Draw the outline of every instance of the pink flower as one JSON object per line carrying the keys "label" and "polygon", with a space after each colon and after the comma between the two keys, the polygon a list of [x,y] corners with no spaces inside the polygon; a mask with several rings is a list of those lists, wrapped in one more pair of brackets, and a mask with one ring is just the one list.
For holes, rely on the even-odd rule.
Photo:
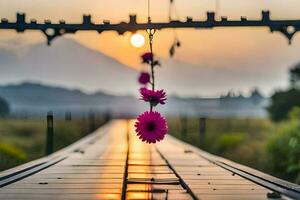
{"label": "pink flower", "polygon": [[145,101],[146,102],[150,102],[151,106],[155,106],[159,103],[161,104],[165,104],[166,99],[167,101],[166,92],[165,94],[164,90],[159,90],[153,91],[146,88],[141,88],[140,91],[141,97],[140,99]]}
{"label": "pink flower", "polygon": [[143,63],[150,63],[151,60],[152,62],[153,58],[153,54],[150,52],[146,52],[148,53],[145,53],[141,56],[143,60]]}
{"label": "pink flower", "polygon": [[168,128],[166,120],[162,117],[160,113],[151,111],[146,111],[137,117],[137,120],[135,124],[137,136],[144,142],[145,141],[148,143],[155,143],[158,141],[162,140],[167,132],[168,132]]}
{"label": "pink flower", "polygon": [[141,72],[139,77],[138,80],[139,83],[144,85],[150,82],[150,74],[146,72]]}

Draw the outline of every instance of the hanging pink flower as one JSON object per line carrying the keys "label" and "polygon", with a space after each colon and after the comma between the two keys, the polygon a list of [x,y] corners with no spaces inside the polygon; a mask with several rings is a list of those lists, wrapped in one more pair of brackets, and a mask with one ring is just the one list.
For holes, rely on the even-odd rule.
{"label": "hanging pink flower", "polygon": [[162,117],[160,113],[151,111],[146,111],[137,117],[137,121],[135,124],[137,136],[144,142],[145,141],[148,143],[155,143],[158,141],[162,140],[168,131],[167,123],[165,119]]}
{"label": "hanging pink flower", "polygon": [[138,81],[140,84],[145,85],[150,82],[150,74],[147,72],[141,72],[139,76]]}
{"label": "hanging pink flower", "polygon": [[146,101],[144,102],[149,102],[152,106],[156,106],[158,103],[163,104],[165,104],[166,99],[167,101],[166,92],[165,94],[164,90],[155,90],[157,91],[150,90],[146,88],[141,88],[140,90],[141,98],[139,99]]}
{"label": "hanging pink flower", "polygon": [[147,52],[145,53],[141,56],[143,60],[143,63],[150,63],[153,59],[153,54],[151,52]]}

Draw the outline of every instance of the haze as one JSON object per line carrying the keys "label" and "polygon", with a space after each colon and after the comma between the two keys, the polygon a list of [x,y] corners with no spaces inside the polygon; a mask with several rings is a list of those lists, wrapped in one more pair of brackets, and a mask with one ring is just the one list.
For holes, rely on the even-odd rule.
{"label": "haze", "polygon": [[[181,30],[176,32],[183,46],[176,53],[174,60],[170,61],[168,57],[168,50],[173,40],[174,30],[159,31],[155,38],[154,51],[167,63],[165,67],[172,67],[172,63],[178,68],[179,63],[182,68],[192,72],[190,77],[180,78],[180,82],[173,82],[169,80],[161,80],[162,86],[180,95],[200,95],[204,96],[217,95],[231,89],[245,93],[255,86],[261,88],[265,94],[271,94],[274,89],[287,86],[288,80],[288,68],[299,61],[300,39],[297,33],[291,46],[288,45],[287,39],[278,33],[269,33],[269,29],[259,28],[220,28],[209,30]],[[108,19],[113,22],[128,21],[128,14],[137,14],[140,21],[145,21],[147,16],[147,0],[91,0],[87,1],[81,0],[41,0],[37,1],[31,0],[0,0],[0,17],[14,20],[16,12],[25,12],[28,19],[35,18],[39,21],[50,19],[54,22],[64,18],[67,22],[81,22],[82,14],[92,14],[94,22],[100,22],[104,19]],[[128,67],[139,70],[144,67],[140,64],[139,55],[148,49],[148,47],[136,48],[130,44],[130,33],[120,36],[113,32],[98,34],[94,32],[79,32],[75,35],[67,35],[68,38],[75,40],[89,48],[96,50],[116,59]],[[222,16],[228,16],[228,18],[238,18],[243,15],[252,18],[261,18],[261,10],[271,10],[271,18],[300,18],[299,8],[300,2],[296,0],[239,0],[220,0],[220,8],[217,13],[217,17]],[[23,34],[17,34],[12,31],[0,31],[0,47],[13,51],[17,48],[46,41],[40,32],[27,32]],[[215,0],[175,0],[176,7],[181,18],[191,15],[194,19],[205,18],[206,11],[215,11]],[[151,0],[151,15],[154,21],[164,21],[168,19],[168,0]],[[82,89],[92,91],[102,87],[79,85]],[[203,69],[215,72],[210,74],[210,78],[202,77]],[[121,90],[125,93],[133,90],[120,85]],[[62,85],[70,86],[70,83],[62,80],[56,80]],[[205,83],[197,84],[197,80],[205,78]],[[184,81],[194,83],[186,88]],[[84,73],[84,68],[79,73]],[[215,84],[217,78],[219,84]],[[223,75],[224,71],[228,73]]]}

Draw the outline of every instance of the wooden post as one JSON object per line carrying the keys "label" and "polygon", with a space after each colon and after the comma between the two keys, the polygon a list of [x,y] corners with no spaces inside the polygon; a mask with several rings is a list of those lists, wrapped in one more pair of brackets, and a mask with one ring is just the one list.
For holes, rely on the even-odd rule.
{"label": "wooden post", "polygon": [[111,120],[111,116],[109,111],[107,111],[106,113],[105,111],[104,120],[104,124],[110,121]]}
{"label": "wooden post", "polygon": [[96,129],[95,120],[95,115],[93,111],[92,110],[89,114],[89,118],[88,116],[89,122],[89,128],[90,132],[92,132]]}
{"label": "wooden post", "polygon": [[51,111],[50,110],[47,114],[47,128],[46,145],[46,155],[51,155],[49,154],[53,153],[53,148],[54,144],[53,140],[54,134],[53,117],[53,112]]}
{"label": "wooden post", "polygon": [[181,135],[182,135],[184,139],[186,139],[187,133],[187,121],[188,121],[186,116],[182,116],[184,117],[181,117]]}
{"label": "wooden post", "polygon": [[72,120],[72,116],[71,111],[66,111],[65,114],[65,121],[71,121]]}
{"label": "wooden post", "polygon": [[200,117],[199,122],[199,132],[201,143],[202,141],[205,137],[206,127],[206,118],[204,117]]}

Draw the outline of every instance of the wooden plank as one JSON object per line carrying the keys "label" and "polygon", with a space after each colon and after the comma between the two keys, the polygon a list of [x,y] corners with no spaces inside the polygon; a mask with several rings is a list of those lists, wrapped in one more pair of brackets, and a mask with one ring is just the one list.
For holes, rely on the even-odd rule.
{"label": "wooden plank", "polygon": [[[271,190],[231,171],[202,156],[189,145],[177,141],[168,136],[163,142],[153,145],[149,145],[141,142],[135,135],[132,121],[129,130],[127,122],[122,120],[112,122],[106,129],[106,134],[101,138],[95,136],[96,140],[90,142],[78,151],[69,152],[64,160],[30,176],[14,183],[8,185],[0,189],[0,199],[29,200],[41,199],[58,200],[75,199],[73,200],[116,199],[121,199],[122,193],[126,194],[126,199],[163,199],[182,200],[199,199],[203,200],[230,199],[266,199],[268,194]],[[127,141],[127,133],[130,139]]]}
{"label": "wooden plank", "polygon": [[0,192],[0,199],[11,200],[42,200],[40,199],[47,200],[97,200],[101,199],[106,200],[120,200],[122,195],[113,193],[103,194],[62,194],[64,195],[58,194],[57,195],[51,194],[1,194]]}
{"label": "wooden plank", "polygon": [[89,184],[85,183],[71,184],[53,183],[44,184],[32,183],[19,183],[21,184],[10,185],[6,186],[6,188],[17,189],[27,189],[25,188],[32,189],[42,189],[46,188],[53,189],[111,189],[109,188],[113,189],[117,188],[118,189],[122,189],[121,184],[116,184],[118,183],[112,184],[107,184],[109,183],[104,184],[100,184],[90,183]]}
{"label": "wooden plank", "polygon": [[266,199],[266,194],[271,191],[263,187],[257,185],[245,179],[244,178],[226,170],[203,158],[191,151],[186,151],[186,147],[182,145],[173,144],[167,139],[162,143],[156,145],[158,149],[172,167],[177,173],[184,181],[193,192],[197,198],[202,199],[206,199],[210,195],[210,199],[221,199],[222,195],[232,195],[236,197],[241,196],[241,198],[244,196],[253,196],[253,195],[259,199]]}

